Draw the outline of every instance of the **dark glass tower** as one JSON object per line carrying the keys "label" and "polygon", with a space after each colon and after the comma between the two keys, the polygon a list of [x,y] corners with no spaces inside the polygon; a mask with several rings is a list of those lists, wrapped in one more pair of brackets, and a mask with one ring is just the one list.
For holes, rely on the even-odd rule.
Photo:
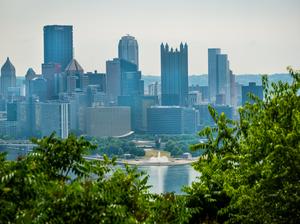
{"label": "dark glass tower", "polygon": [[173,105],[186,106],[188,101],[188,48],[187,44],[182,44],[181,42],[179,52],[178,49],[173,50],[173,48],[169,49],[168,43],[165,46],[161,43],[161,87],[162,101],[162,105]]}
{"label": "dark glass tower", "polygon": [[62,25],[47,25],[49,26],[44,26],[44,64],[55,63],[57,63],[61,65],[62,71],[63,71],[73,58],[73,28],[72,26]]}

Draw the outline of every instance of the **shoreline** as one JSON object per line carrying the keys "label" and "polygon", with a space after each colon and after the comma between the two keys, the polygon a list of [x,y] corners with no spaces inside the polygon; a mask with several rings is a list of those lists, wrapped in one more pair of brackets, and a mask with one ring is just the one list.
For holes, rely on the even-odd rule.
{"label": "shoreline", "polygon": [[173,159],[167,162],[152,162],[148,160],[144,159],[136,160],[116,160],[117,164],[124,164],[140,166],[174,166],[187,165],[191,164],[196,161],[198,160],[198,158],[194,158],[192,159],[181,159],[177,160]]}

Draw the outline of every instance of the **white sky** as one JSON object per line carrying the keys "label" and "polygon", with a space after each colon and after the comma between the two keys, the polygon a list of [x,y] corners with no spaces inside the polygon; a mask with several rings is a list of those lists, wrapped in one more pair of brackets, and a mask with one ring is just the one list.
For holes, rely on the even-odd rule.
{"label": "white sky", "polygon": [[296,68],[300,68],[300,0],[175,0],[0,0],[0,66],[4,63],[8,55],[17,69],[17,75],[24,75],[28,67],[32,67],[36,72],[40,73],[40,65],[43,61],[43,25],[60,24],[73,25],[73,34],[75,57],[86,71],[105,71],[105,61],[117,56],[117,47],[118,41],[122,35],[129,34],[135,36],[139,43],[140,65],[143,74],[160,74],[160,42],[167,42],[173,47],[178,47],[181,41],[189,44],[189,74],[200,74],[207,73],[207,47],[219,47],[228,54],[232,69],[235,74],[248,73],[269,73],[286,72],[286,66],[290,65]]}

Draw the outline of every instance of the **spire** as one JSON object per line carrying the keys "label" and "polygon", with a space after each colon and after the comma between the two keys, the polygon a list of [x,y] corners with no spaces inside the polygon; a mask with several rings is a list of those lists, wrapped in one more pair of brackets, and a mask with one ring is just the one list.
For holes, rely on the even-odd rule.
{"label": "spire", "polygon": [[181,41],[180,46],[180,52],[183,48],[183,43]]}
{"label": "spire", "polygon": [[165,46],[167,53],[169,50],[169,46],[167,42]]}
{"label": "spire", "polygon": [[13,64],[11,62],[8,56],[6,60],[6,61],[2,67],[1,70],[1,74],[3,74],[9,72],[15,73],[15,68]]}

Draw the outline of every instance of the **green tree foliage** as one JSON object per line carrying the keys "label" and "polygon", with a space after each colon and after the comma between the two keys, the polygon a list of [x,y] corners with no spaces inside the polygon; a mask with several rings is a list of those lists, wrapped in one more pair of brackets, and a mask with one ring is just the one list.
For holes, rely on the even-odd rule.
{"label": "green tree foliage", "polygon": [[300,99],[299,95],[300,79],[300,73],[289,69],[294,82],[290,84],[279,82],[268,85],[267,76],[263,77],[264,95],[264,101],[260,100],[255,96],[250,96],[256,103],[248,104],[239,110],[240,120],[236,122],[227,119],[223,113],[218,115],[212,107],[208,108],[216,124],[215,128],[206,128],[198,134],[207,138],[205,143],[197,144],[191,147],[195,150],[202,149],[206,152],[194,166],[201,174],[199,181],[193,183],[191,187],[185,189],[188,194],[188,206],[193,208],[197,211],[189,222],[194,223],[208,222],[229,223],[300,223],[300,217],[300,140]]}
{"label": "green tree foliage", "polygon": [[[183,200],[174,195],[168,196],[149,194],[147,182],[148,177],[143,173],[137,171],[135,167],[125,166],[124,170],[115,166],[115,159],[110,160],[105,155],[103,161],[87,161],[82,157],[97,147],[83,138],[77,138],[72,134],[66,139],[60,139],[53,134],[48,137],[33,140],[37,145],[33,152],[24,157],[20,157],[15,161],[7,161],[4,154],[0,153],[0,223],[126,223],[183,223],[188,217],[190,211],[182,206]],[[156,215],[157,209],[164,209],[164,213],[169,216]]]}
{"label": "green tree foliage", "polygon": [[145,154],[144,150],[140,148],[136,147],[136,145],[131,141],[125,139],[121,139],[110,137],[106,138],[101,138],[96,140],[96,142],[99,146],[97,152],[101,154],[105,154],[109,156],[121,156],[124,154],[131,154],[135,156],[144,156]]}

